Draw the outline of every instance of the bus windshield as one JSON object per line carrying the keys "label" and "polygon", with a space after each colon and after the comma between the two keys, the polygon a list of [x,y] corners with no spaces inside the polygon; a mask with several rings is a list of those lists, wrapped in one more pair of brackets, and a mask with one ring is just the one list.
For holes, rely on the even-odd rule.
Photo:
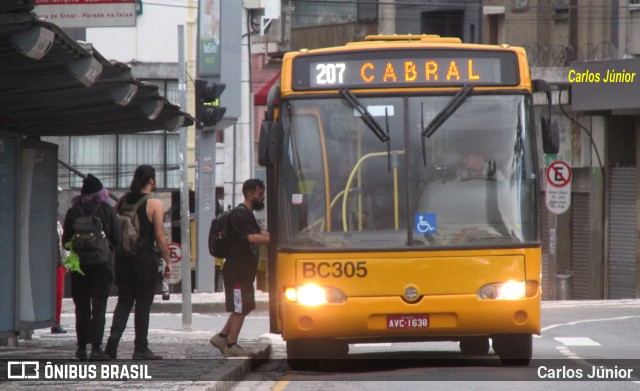
{"label": "bus windshield", "polygon": [[428,248],[521,246],[538,242],[538,193],[534,163],[535,143],[530,125],[531,98],[523,94],[480,95],[473,93],[428,137],[423,137],[424,129],[451,100],[451,96],[358,97],[358,101],[388,135],[388,141],[383,141],[371,130],[362,114],[343,98],[290,99],[283,102],[281,118],[284,130],[280,169],[278,169],[279,247],[312,251],[346,249],[408,250],[424,247]]}

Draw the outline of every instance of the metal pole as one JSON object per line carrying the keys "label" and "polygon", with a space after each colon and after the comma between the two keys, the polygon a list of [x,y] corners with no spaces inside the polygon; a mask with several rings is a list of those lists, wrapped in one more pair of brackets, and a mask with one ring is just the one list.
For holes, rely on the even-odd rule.
{"label": "metal pole", "polygon": [[[184,330],[191,330],[192,322],[191,281],[190,231],[189,200],[188,163],[187,164],[188,152],[188,127],[182,127],[180,131],[180,208],[180,223],[182,258],[181,264],[182,268],[182,324]],[[179,103],[183,110],[187,111],[186,78],[186,64],[184,51],[184,25],[178,25],[178,70],[179,92]]]}
{"label": "metal pole", "polygon": [[232,203],[231,201],[232,208],[236,206],[237,179],[237,158],[236,154],[237,150],[237,138],[236,123],[233,126],[233,157],[232,162],[233,166],[232,170],[233,174],[232,179]]}

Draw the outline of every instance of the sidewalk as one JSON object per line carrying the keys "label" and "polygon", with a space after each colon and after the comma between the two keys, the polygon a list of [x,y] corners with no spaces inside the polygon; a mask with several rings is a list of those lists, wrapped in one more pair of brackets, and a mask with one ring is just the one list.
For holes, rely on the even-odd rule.
{"label": "sidewalk", "polygon": [[[226,313],[224,301],[224,292],[218,292],[214,293],[191,293],[192,313],[200,313],[204,314],[217,313]],[[182,313],[182,295],[171,293],[169,301],[163,301],[160,295],[156,295],[151,310],[152,313]],[[255,294],[256,306],[255,312],[268,312],[268,293],[256,290]],[[74,313],[74,305],[71,298],[63,298],[62,313]],[[107,312],[112,313],[117,302],[117,296],[111,296],[108,301]]]}
{"label": "sidewalk", "polygon": [[[221,353],[209,344],[209,339],[213,334],[209,331],[198,330],[188,331],[165,329],[149,329],[150,348],[156,353],[164,357],[163,361],[132,361],[134,334],[132,328],[127,328],[122,338],[118,352],[118,360],[103,362],[89,362],[84,365],[96,364],[99,373],[101,366],[115,364],[132,367],[140,363],[147,364],[152,380],[123,379],[94,381],[80,380],[69,381],[47,380],[41,376],[39,380],[7,381],[7,360],[40,360],[40,374],[44,373],[44,365],[51,360],[54,365],[67,366],[75,366],[80,363],[75,360],[75,331],[69,328],[67,334],[51,334],[48,328],[34,331],[30,339],[19,339],[16,347],[0,346],[0,390],[22,389],[37,390],[87,390],[123,390],[220,391],[229,390],[235,382],[239,381],[258,364],[271,356],[271,342],[267,337],[256,340],[240,340],[239,344],[254,353],[253,359],[224,359]],[[193,313],[224,312],[224,298],[222,292],[211,294],[192,294]],[[178,313],[182,311],[179,294],[172,294],[170,301],[162,301],[160,296],[156,296],[151,310],[155,313]],[[256,292],[257,311],[265,310],[268,306],[266,293]],[[74,307],[71,299],[63,299],[63,313],[74,313]],[[112,297],[109,301],[107,312],[112,313],[118,298]]]}

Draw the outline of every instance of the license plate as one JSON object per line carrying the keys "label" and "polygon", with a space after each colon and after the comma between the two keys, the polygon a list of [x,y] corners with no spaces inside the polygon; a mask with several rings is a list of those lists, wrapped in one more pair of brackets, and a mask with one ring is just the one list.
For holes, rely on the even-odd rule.
{"label": "license plate", "polygon": [[409,315],[387,315],[387,329],[410,329],[429,328],[429,318],[427,314],[413,314]]}

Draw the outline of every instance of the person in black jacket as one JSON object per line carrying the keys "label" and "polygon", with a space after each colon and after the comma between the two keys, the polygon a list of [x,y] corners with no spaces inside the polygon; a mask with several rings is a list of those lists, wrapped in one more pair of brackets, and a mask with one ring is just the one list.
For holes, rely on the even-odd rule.
{"label": "person in black jacket", "polygon": [[[90,173],[83,182],[80,195],[72,198],[72,207],[67,211],[63,225],[63,243],[68,243],[74,235],[73,224],[76,219],[82,216],[89,215],[95,211],[95,215],[101,219],[104,233],[110,245],[110,254],[108,263],[81,266],[84,275],[76,272],[71,273],[71,292],[75,307],[77,343],[76,358],[80,360],[108,360],[109,358],[101,348],[104,333],[107,302],[114,276],[113,260],[114,250],[120,238],[120,231],[117,221],[117,217],[112,206],[108,204],[109,194],[102,184],[100,180]],[[89,342],[92,346],[90,356],[87,356],[86,346]]]}
{"label": "person in black jacket", "polygon": [[[136,212],[140,223],[139,247],[135,255],[127,257],[118,255],[115,262],[116,278],[116,283],[118,287],[118,301],[114,311],[112,324],[105,351],[112,359],[116,359],[118,345],[126,326],[130,312],[135,304],[135,314],[134,321],[135,331],[134,350],[132,359],[151,360],[163,359],[161,355],[154,354],[148,347],[148,335],[150,311],[155,296],[158,266],[158,261],[154,249],[154,241],[163,259],[168,261],[170,256],[167,242],[163,228],[164,214],[164,206],[160,199],[152,198],[151,194],[156,188],[156,176],[155,169],[149,165],[141,165],[136,170],[130,186],[130,192],[122,196],[116,207],[117,211],[124,199],[130,205],[134,204],[143,197],[148,197],[145,201],[141,203]],[[171,262],[167,262],[167,266],[164,272],[164,276],[170,276],[172,271]]]}

